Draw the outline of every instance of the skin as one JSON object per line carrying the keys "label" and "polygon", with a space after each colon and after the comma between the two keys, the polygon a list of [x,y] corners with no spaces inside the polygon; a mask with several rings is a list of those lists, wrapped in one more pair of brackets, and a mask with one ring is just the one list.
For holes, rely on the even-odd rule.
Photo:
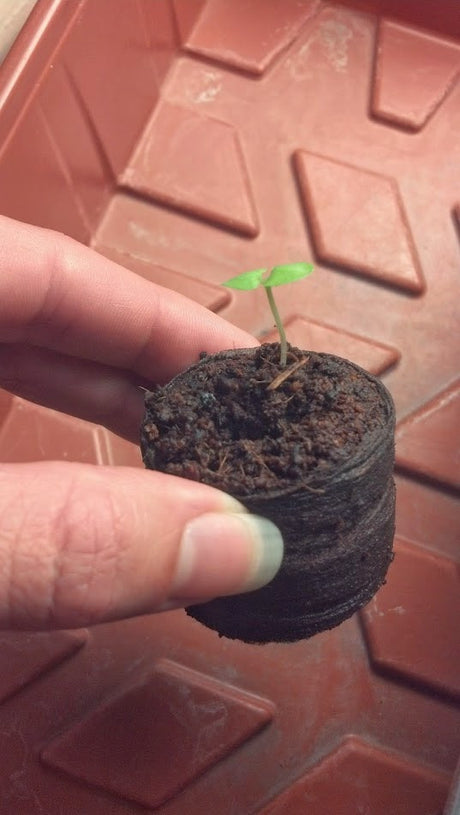
{"label": "skin", "polygon": [[[254,548],[238,532],[241,506],[215,489],[170,476],[127,467],[105,467],[63,462],[0,463],[0,627],[39,628],[73,627],[168,608],[249,589],[257,566]],[[137,444],[144,397],[139,385],[165,382],[196,360],[200,352],[257,345],[256,339],[185,298],[145,280],[65,236],[0,216],[0,386],[31,401],[99,423]],[[181,544],[191,531],[200,533],[200,559],[186,557]],[[221,539],[220,556],[211,544],[215,534]]]}

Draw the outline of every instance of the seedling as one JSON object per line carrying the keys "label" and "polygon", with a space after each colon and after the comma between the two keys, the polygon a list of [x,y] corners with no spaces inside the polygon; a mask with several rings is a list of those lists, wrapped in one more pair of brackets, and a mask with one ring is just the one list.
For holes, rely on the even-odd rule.
{"label": "seedling", "polygon": [[313,270],[313,265],[305,263],[295,263],[273,267],[270,272],[265,268],[244,272],[222,284],[230,288],[249,291],[261,287],[265,289],[270,306],[280,338],[280,366],[285,368],[287,360],[287,340],[284,328],[274,297],[272,288],[278,286],[297,281],[310,275]]}

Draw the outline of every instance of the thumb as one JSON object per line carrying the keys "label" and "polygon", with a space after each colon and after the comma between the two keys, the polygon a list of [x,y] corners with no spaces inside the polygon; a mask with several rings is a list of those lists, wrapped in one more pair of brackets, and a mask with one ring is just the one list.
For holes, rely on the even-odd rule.
{"label": "thumb", "polygon": [[124,467],[104,467],[62,462],[41,462],[29,464],[0,464],[0,628],[70,628],[205,601],[217,596],[253,590],[269,582],[277,572],[282,559],[283,547],[280,533],[270,521],[249,515],[237,501],[211,487],[159,473]]}

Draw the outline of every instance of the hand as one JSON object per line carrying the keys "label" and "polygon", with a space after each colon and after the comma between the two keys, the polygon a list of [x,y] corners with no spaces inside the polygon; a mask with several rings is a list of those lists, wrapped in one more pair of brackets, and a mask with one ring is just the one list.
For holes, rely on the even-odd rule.
{"label": "hand", "polygon": [[[250,516],[237,501],[209,486],[135,468],[95,466],[64,462],[43,462],[26,464],[0,464],[0,628],[69,628],[203,601],[218,596],[251,590],[267,583],[278,570],[282,556],[282,539],[272,523]],[[254,338],[184,297],[144,280],[65,236],[0,216],[0,386],[20,396],[103,425],[137,443],[143,410],[142,384],[163,383],[196,360],[200,351],[215,352],[225,348],[257,345]]]}

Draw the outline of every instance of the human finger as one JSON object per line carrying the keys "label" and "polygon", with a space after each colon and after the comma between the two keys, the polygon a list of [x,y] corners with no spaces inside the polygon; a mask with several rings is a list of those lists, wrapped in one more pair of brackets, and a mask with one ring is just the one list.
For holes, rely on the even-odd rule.
{"label": "human finger", "polygon": [[139,429],[144,410],[144,392],[134,380],[133,373],[85,360],[77,359],[44,349],[16,344],[0,346],[0,387],[28,400],[103,426],[132,442],[139,443]]}
{"label": "human finger", "polygon": [[152,382],[164,382],[196,360],[201,351],[214,352],[226,348],[258,345],[254,338],[187,298],[144,279],[64,235],[21,223],[0,215],[0,341],[32,345],[134,372]]}
{"label": "human finger", "polygon": [[280,533],[271,522],[251,516],[233,498],[205,485],[135,468],[97,467],[80,464],[38,462],[33,464],[0,464],[0,627],[29,629],[72,628],[173,607],[179,602],[185,605],[258,588],[271,580],[280,566],[283,550]]}

